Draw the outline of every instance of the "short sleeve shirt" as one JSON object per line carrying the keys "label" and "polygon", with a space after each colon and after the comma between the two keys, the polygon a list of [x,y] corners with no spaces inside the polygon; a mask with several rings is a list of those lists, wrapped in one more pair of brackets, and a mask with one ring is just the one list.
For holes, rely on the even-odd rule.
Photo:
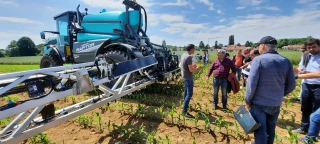
{"label": "short sleeve shirt", "polygon": [[189,80],[193,79],[192,72],[190,72],[188,65],[191,65],[192,63],[192,56],[187,53],[183,53],[185,54],[182,54],[181,59],[181,68],[182,76],[184,79],[188,79]]}
{"label": "short sleeve shirt", "polygon": [[245,63],[247,63],[251,61],[252,61],[250,55],[247,55],[245,58]]}

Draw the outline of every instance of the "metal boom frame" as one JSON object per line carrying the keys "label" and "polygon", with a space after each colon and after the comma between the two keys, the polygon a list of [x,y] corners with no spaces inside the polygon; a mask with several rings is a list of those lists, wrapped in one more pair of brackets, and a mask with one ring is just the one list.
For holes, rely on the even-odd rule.
{"label": "metal boom frame", "polygon": [[[115,77],[106,76],[98,78],[88,76],[88,72],[95,66],[101,70],[111,73],[114,66],[114,64],[109,64],[104,60],[99,61],[73,65],[69,66],[63,66],[13,73],[0,75],[0,85],[2,80],[2,82],[11,83],[3,87],[0,87],[0,95],[13,88],[29,78],[33,78],[49,76],[56,78],[62,79],[62,83],[69,79],[78,81],[71,87],[73,88],[62,91],[53,91],[43,98],[36,99],[22,103],[11,108],[0,111],[0,119],[8,118],[16,115],[14,119],[4,128],[0,132],[0,144],[13,143],[17,143],[39,134],[44,131],[56,126],[66,121],[113,101],[118,99],[133,92],[141,89],[157,81],[156,77],[145,74],[147,77],[139,81],[129,84],[127,84],[129,78],[132,73],[159,64],[156,62],[141,64],[133,70]],[[54,117],[50,119],[44,119],[41,117],[36,117],[39,113],[47,104],[70,95],[78,95],[93,90],[95,86],[104,93],[103,94],[55,111],[54,113]],[[104,84],[118,78],[118,80],[112,88],[108,88]],[[117,88],[120,83],[124,78],[124,81],[121,86]],[[31,114],[28,110],[32,110]]]}

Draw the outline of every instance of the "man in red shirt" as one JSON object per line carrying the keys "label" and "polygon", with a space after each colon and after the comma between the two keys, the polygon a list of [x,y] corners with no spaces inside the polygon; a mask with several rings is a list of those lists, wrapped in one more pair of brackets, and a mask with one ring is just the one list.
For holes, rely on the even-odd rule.
{"label": "man in red shirt", "polygon": [[222,93],[222,97],[223,109],[227,109],[226,104],[227,106],[227,92],[228,80],[227,80],[230,70],[232,70],[232,73],[236,74],[236,69],[234,63],[229,59],[225,57],[226,51],[224,50],[218,50],[217,55],[218,53],[218,59],[217,59],[212,63],[210,68],[206,76],[207,81],[212,73],[213,71],[214,73],[214,77],[213,81],[214,85],[213,104],[212,110],[217,108],[218,100],[218,96],[219,88],[221,85]]}
{"label": "man in red shirt", "polygon": [[245,57],[242,55],[242,50],[239,50],[237,54],[233,56],[233,60],[232,60],[234,63],[236,67],[237,73],[237,80],[240,81],[241,75],[241,68],[239,67],[243,66],[243,61]]}

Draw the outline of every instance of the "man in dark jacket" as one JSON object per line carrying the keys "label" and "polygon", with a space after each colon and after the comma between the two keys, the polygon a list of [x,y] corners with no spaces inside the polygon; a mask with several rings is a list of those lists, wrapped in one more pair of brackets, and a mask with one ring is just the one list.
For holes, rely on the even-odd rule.
{"label": "man in dark jacket", "polygon": [[266,36],[261,39],[259,43],[259,51],[261,55],[253,59],[251,63],[250,74],[248,80],[245,98],[245,102],[246,108],[251,112],[252,117],[262,126],[254,132],[255,143],[260,144],[272,144],[274,141],[276,124],[280,111],[280,107],[283,101],[283,97],[289,94],[295,89],[296,83],[292,65],[289,59],[278,54],[278,53],[275,49],[277,44],[277,40],[270,36]]}

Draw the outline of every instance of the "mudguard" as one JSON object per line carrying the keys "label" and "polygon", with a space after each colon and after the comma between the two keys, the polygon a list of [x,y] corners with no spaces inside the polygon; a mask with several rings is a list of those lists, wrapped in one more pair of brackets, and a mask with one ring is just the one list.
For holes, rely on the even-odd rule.
{"label": "mudguard", "polygon": [[64,61],[62,57],[62,55],[59,49],[54,45],[46,45],[48,51],[49,52],[43,55],[52,55],[54,52],[56,54],[61,62],[64,63]]}

